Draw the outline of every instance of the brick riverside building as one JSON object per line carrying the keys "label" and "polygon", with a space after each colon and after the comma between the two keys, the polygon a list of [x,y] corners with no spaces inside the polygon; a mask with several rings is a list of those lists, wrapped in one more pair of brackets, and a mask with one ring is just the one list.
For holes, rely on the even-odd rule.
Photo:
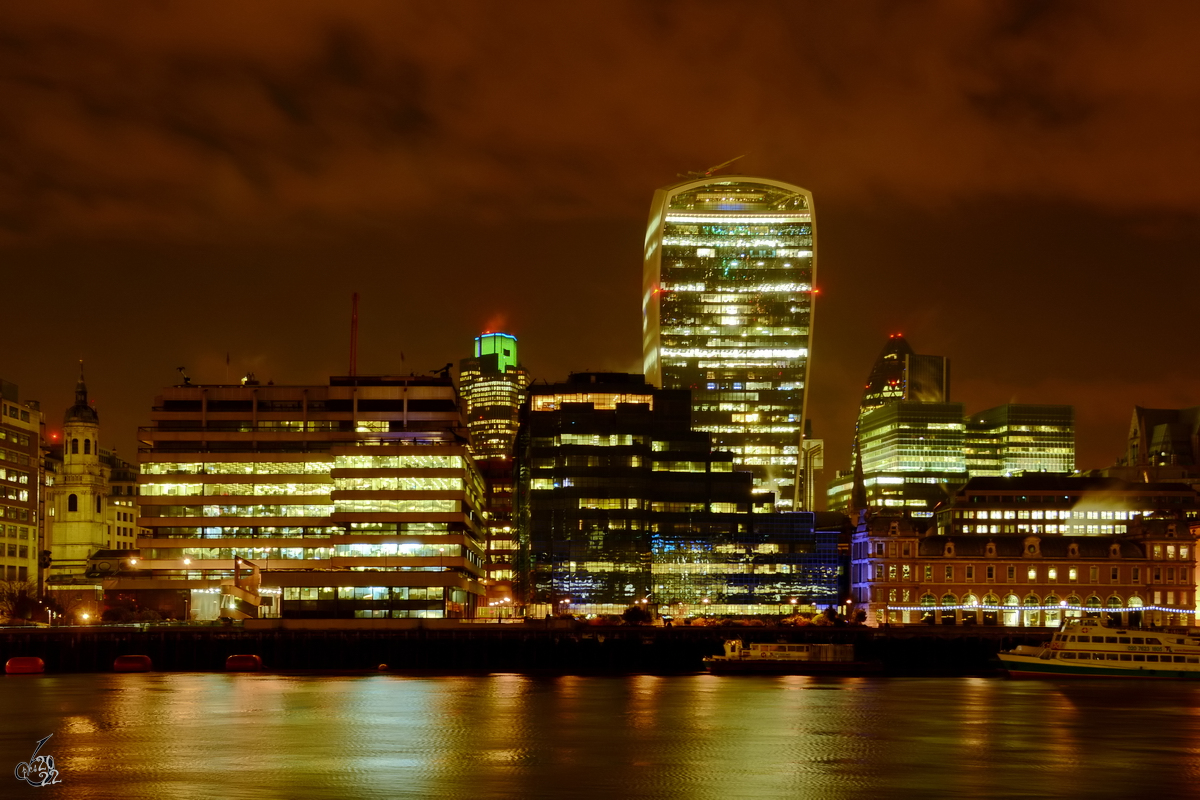
{"label": "brick riverside building", "polygon": [[926,533],[910,517],[880,515],[861,518],[851,544],[851,587],[855,604],[867,612],[867,624],[975,624],[1054,628],[1066,617],[1104,613],[1126,624],[1190,624],[1195,607],[1195,532],[1182,520],[1133,520],[1125,536],[1008,534],[938,536]]}

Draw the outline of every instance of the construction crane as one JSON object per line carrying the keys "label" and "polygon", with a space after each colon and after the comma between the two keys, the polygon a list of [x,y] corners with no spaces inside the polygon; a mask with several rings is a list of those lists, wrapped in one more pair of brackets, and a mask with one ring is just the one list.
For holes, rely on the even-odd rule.
{"label": "construction crane", "polygon": [[700,172],[694,171],[690,171],[685,174],[679,174],[678,177],[685,178],[699,178],[710,177],[719,170],[745,157],[748,154],[743,154],[719,164],[711,167],[704,171]]}

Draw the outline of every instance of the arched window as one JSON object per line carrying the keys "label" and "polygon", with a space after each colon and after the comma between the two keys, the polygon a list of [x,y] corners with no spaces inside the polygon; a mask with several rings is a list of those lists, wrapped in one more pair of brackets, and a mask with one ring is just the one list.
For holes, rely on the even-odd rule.
{"label": "arched window", "polygon": [[1061,624],[1062,620],[1061,616],[1062,612],[1061,607],[1062,600],[1056,595],[1052,594],[1046,597],[1043,604],[1046,608],[1044,611],[1044,624],[1048,627],[1057,627]]}
{"label": "arched window", "polygon": [[962,597],[962,604],[964,608],[962,611],[962,619],[965,624],[978,624],[978,611],[979,601],[977,596],[972,593],[968,593]]}
{"label": "arched window", "polygon": [[941,620],[943,624],[956,624],[957,620],[957,609],[952,608],[958,604],[957,597],[952,593],[947,593],[941,597]]}
{"label": "arched window", "polygon": [[1084,617],[1098,618],[1102,615],[1099,610],[1102,606],[1100,598],[1096,595],[1092,595],[1086,600],[1085,607]]}
{"label": "arched window", "polygon": [[1112,595],[1106,600],[1106,605],[1109,610],[1106,613],[1106,618],[1109,623],[1118,627],[1123,624],[1123,613],[1124,602],[1118,595]]}
{"label": "arched window", "polygon": [[927,624],[934,624],[935,620],[935,614],[934,607],[936,603],[936,598],[932,593],[927,593],[921,596],[920,604],[926,608],[922,609],[921,618],[921,622]]}
{"label": "arched window", "polygon": [[1040,625],[1041,617],[1040,607],[1041,603],[1039,599],[1036,595],[1031,593],[1024,598],[1023,605],[1025,606],[1024,615],[1024,627],[1034,627]]}
{"label": "arched window", "polygon": [[999,623],[999,614],[995,607],[999,605],[999,597],[993,593],[989,592],[983,599],[983,624],[988,625],[995,625]]}
{"label": "arched window", "polygon": [[1068,608],[1066,612],[1066,617],[1076,619],[1082,617],[1082,612],[1078,609],[1082,604],[1081,598],[1077,595],[1072,594],[1067,599]]}
{"label": "arched window", "polygon": [[1019,604],[1019,598],[1014,594],[1009,593],[1004,600],[1004,604],[1007,608],[1003,611],[1004,626],[1016,627],[1019,623],[1019,612],[1017,608]]}
{"label": "arched window", "polygon": [[78,498],[76,494],[70,494],[68,497],[68,512],[78,512]]}
{"label": "arched window", "polygon": [[83,451],[85,455],[90,454],[90,440],[85,438],[84,443],[84,449]]}
{"label": "arched window", "polygon": [[102,497],[97,495],[96,500],[96,512],[99,513],[102,511]]}
{"label": "arched window", "polygon": [[79,454],[79,444],[78,439],[72,439],[71,444],[71,454]]}

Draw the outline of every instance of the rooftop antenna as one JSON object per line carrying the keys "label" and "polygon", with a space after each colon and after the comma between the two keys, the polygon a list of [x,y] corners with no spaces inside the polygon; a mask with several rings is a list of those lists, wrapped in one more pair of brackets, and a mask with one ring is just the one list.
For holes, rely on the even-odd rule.
{"label": "rooftop antenna", "polygon": [[678,177],[687,178],[699,178],[710,177],[719,170],[745,157],[748,154],[743,154],[711,167],[703,171],[690,171],[685,174],[679,174]]}
{"label": "rooftop antenna", "polygon": [[357,366],[358,317],[358,292],[352,293],[352,311],[351,328],[350,351],[349,376],[356,376]]}

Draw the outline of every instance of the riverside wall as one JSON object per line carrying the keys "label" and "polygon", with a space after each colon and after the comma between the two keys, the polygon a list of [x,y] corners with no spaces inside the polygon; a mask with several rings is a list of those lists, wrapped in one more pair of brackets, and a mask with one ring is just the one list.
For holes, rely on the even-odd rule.
{"label": "riverside wall", "polygon": [[887,675],[977,675],[994,673],[999,665],[993,657],[999,650],[1048,640],[1051,631],[985,627],[910,627],[883,629],[856,627],[682,627],[596,626],[554,620],[514,624],[476,624],[441,621],[431,625],[331,627],[331,623],[234,627],[152,625],[0,629],[0,663],[14,656],[36,656],[45,660],[47,672],[109,672],[117,655],[150,655],[156,671],[221,671],[229,654],[259,654],[267,671],[376,671],[380,669],[471,674],[495,672],[586,674],[656,673],[679,674],[701,671],[703,656],[721,653],[725,639],[740,638],[747,642],[853,643],[858,660],[881,662]]}

